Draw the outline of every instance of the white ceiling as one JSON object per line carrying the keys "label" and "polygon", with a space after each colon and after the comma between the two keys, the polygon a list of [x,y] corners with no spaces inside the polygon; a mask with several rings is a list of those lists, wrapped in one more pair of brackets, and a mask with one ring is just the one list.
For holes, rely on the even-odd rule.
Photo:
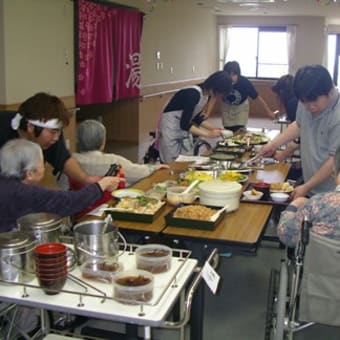
{"label": "white ceiling", "polygon": [[259,0],[192,0],[196,5],[211,11],[218,15],[253,15],[260,16],[258,15],[275,16],[324,16],[331,21],[340,21],[340,0]]}

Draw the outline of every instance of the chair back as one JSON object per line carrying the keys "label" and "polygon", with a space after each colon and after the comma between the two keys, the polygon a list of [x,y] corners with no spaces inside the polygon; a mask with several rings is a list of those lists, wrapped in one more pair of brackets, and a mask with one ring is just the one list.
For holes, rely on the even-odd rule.
{"label": "chair back", "polygon": [[340,326],[340,241],[321,236],[310,230],[310,242],[306,249],[306,254],[303,269],[303,273],[301,286],[299,319],[302,321],[307,321],[336,326]]}

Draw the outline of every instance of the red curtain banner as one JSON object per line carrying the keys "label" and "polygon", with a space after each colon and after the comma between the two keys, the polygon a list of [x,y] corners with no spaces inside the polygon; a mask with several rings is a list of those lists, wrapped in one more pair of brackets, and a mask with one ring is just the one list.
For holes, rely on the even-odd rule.
{"label": "red curtain banner", "polygon": [[79,0],[78,66],[76,99],[77,105],[82,105],[100,103],[109,103],[115,100],[134,97],[139,95],[140,91],[140,43],[142,28],[142,13],[136,11],[110,7],[84,0]]}

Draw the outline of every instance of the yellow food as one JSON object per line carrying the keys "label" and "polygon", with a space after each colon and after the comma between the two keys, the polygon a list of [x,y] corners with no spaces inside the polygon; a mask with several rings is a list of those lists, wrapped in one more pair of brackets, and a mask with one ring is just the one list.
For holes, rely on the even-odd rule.
{"label": "yellow food", "polygon": [[262,193],[254,189],[252,189],[250,193],[252,195],[256,196]]}
{"label": "yellow food", "polygon": [[212,174],[207,173],[198,171],[190,171],[185,177],[186,180],[193,181],[193,180],[206,181],[213,180],[213,178]]}
{"label": "yellow food", "polygon": [[219,176],[220,181],[221,180],[228,181],[239,181],[244,179],[245,178],[244,175],[241,174],[237,172],[231,171],[227,171],[225,172]]}
{"label": "yellow food", "polygon": [[270,188],[271,190],[287,192],[290,192],[294,190],[294,187],[287,182],[282,182],[284,183],[271,183]]}

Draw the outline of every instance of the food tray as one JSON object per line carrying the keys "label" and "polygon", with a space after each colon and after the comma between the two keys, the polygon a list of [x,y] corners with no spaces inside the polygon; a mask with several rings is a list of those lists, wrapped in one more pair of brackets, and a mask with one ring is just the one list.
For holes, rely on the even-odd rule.
{"label": "food tray", "polygon": [[105,210],[106,213],[111,214],[111,215],[114,220],[121,220],[139,222],[148,223],[152,223],[159,215],[164,208],[165,206],[165,202],[163,202],[162,206],[153,214],[133,213],[135,212],[116,210]]}
{"label": "food tray", "polygon": [[[227,181],[228,180],[222,178],[225,176],[225,174],[230,172],[230,174],[234,173],[238,173],[238,171],[234,172],[236,171],[222,170],[217,172],[213,171],[198,170],[194,170],[192,171],[188,171],[181,174],[180,178],[183,180],[192,181],[197,179],[198,180],[202,182],[205,181],[210,181],[215,179],[219,179],[223,181]],[[232,182],[236,182],[243,183],[248,180],[248,176],[241,173],[239,173],[242,177],[238,180],[231,180]]]}
{"label": "food tray", "polygon": [[[242,202],[251,203],[276,205],[287,206],[291,201],[291,199],[286,200],[288,201],[282,202],[276,202],[270,199],[267,199],[264,194],[261,199],[257,200],[249,200],[242,195],[240,201]],[[252,183],[249,183],[245,189],[244,191],[252,190],[253,188]]]}
{"label": "food tray", "polygon": [[[271,140],[266,136],[261,134],[251,133],[249,132],[243,135],[237,135],[230,138],[231,141],[237,144],[242,145],[259,145],[268,143]],[[248,135],[251,138],[247,138]]]}
{"label": "food tray", "polygon": [[243,155],[246,151],[246,149],[238,146],[239,147],[231,146],[217,146],[214,150],[215,153],[219,153],[230,154],[234,155],[237,157],[239,157]]}
{"label": "food tray", "polygon": [[[176,207],[176,208],[165,216],[166,225],[169,226],[180,227],[194,229],[210,230],[214,230],[224,217],[224,213],[221,213],[218,218],[214,221],[206,221],[189,219],[181,218],[177,218],[173,216],[175,211],[179,207]],[[215,207],[209,207],[217,211],[220,209],[215,209]]]}

